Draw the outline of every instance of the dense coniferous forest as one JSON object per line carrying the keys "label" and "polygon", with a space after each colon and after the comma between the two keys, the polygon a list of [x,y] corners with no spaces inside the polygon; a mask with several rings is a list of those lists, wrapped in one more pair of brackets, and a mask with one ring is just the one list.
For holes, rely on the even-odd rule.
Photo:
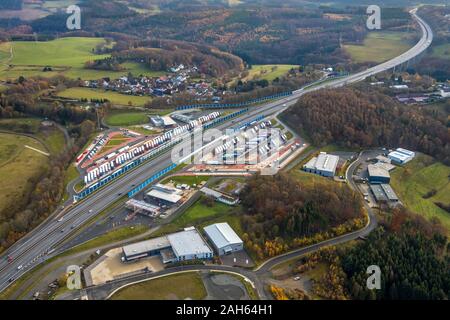
{"label": "dense coniferous forest", "polygon": [[375,90],[368,89],[364,92],[360,90],[348,88],[341,88],[332,90],[323,90],[305,95],[294,105],[282,115],[292,127],[306,133],[315,145],[322,146],[332,143],[345,147],[359,148],[372,147],[403,147],[429,154],[446,164],[450,164],[450,135],[448,129],[447,119],[438,113],[432,114],[413,106],[407,106],[399,104],[390,97]]}
{"label": "dense coniferous forest", "polygon": [[[446,237],[440,225],[431,223],[417,215],[409,213],[404,209],[396,209],[390,221],[384,224],[369,236],[368,240],[341,255],[342,267],[347,277],[347,287],[352,297],[356,299],[416,299],[436,300],[447,299],[450,295],[450,260],[446,248]],[[363,285],[367,277],[366,269],[369,264],[379,265],[382,273],[381,280],[381,290],[367,290]]]}

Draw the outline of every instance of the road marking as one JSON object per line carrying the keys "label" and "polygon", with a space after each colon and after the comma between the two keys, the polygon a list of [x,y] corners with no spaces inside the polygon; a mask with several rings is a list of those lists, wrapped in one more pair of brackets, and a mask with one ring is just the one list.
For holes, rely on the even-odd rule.
{"label": "road marking", "polygon": [[50,156],[50,154],[40,150],[27,145],[25,145],[25,147],[32,150],[42,154],[48,157]]}

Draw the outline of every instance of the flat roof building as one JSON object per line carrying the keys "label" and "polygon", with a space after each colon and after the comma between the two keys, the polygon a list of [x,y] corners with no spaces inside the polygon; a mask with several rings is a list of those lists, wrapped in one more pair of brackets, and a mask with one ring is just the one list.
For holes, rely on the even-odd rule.
{"label": "flat roof building", "polygon": [[394,202],[398,202],[399,200],[398,196],[397,196],[392,187],[388,184],[381,184],[381,188],[382,188],[388,200]]}
{"label": "flat roof building", "polygon": [[370,188],[371,191],[374,196],[376,201],[379,202],[391,202],[395,203],[399,201],[398,197],[392,188],[389,184],[377,184],[375,185],[371,185]]}
{"label": "flat roof building", "polygon": [[167,238],[171,245],[173,251],[178,261],[190,260],[195,259],[209,259],[213,257],[213,252],[200,235],[195,228],[186,228],[184,231],[168,235]]}
{"label": "flat roof building", "polygon": [[367,168],[368,170],[369,182],[372,184],[390,183],[390,176],[389,172],[385,169],[379,166],[371,164],[369,164]]}
{"label": "flat roof building", "polygon": [[219,255],[223,255],[228,254],[234,252],[243,250],[243,242],[235,232],[229,225],[228,223],[215,223],[217,224],[210,225],[204,228],[204,230],[208,238]]}
{"label": "flat roof building", "polygon": [[388,158],[393,162],[399,164],[404,164],[410,161],[415,157],[415,153],[412,151],[407,150],[402,148],[398,148],[394,151],[388,154]]}
{"label": "flat roof building", "polygon": [[162,236],[164,237],[160,237],[144,241],[139,242],[122,247],[123,254],[126,261],[130,261],[146,257],[160,254],[160,251],[164,249],[168,249],[172,246],[166,236]]}
{"label": "flat roof building", "polygon": [[177,203],[181,200],[182,196],[181,197],[182,192],[181,190],[160,184],[156,184],[146,195],[149,197],[159,201],[162,201],[168,204],[172,205]]}
{"label": "flat roof building", "polygon": [[339,159],[339,157],[335,155],[332,155],[322,152],[316,157],[314,157],[310,160],[303,166],[303,170],[307,172],[313,173],[328,177],[333,177],[335,173]]}
{"label": "flat roof building", "polygon": [[381,185],[377,184],[375,185],[370,185],[370,189],[374,197],[377,202],[385,202],[387,201],[387,197],[386,197],[382,188]]}
{"label": "flat roof building", "polygon": [[187,228],[183,231],[152,239],[135,243],[122,247],[123,256],[125,261],[130,261],[151,256],[160,255],[163,263],[178,261],[183,261],[197,259],[210,259],[213,255],[212,251],[205,241],[194,227]]}

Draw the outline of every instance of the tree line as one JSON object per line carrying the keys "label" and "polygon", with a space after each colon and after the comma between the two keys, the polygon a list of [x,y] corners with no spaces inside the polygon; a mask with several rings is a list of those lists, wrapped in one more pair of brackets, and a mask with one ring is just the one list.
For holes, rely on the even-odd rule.
{"label": "tree line", "polygon": [[403,147],[429,154],[446,164],[450,164],[450,136],[447,125],[448,119],[441,113],[431,113],[414,106],[407,106],[400,104],[390,97],[374,89],[365,89],[365,91],[349,88],[345,89],[341,88],[338,90],[334,89],[322,90],[305,95],[293,106],[283,114],[283,118],[294,128],[307,134],[312,143],[318,146],[322,146],[332,143],[345,147],[357,148],[378,147]]}
{"label": "tree line", "polygon": [[[327,299],[388,300],[447,300],[450,294],[450,272],[449,265],[450,261],[445,228],[437,221],[428,221],[402,207],[398,207],[384,213],[379,226],[368,237],[365,241],[358,242],[355,246],[347,247],[326,247],[299,260],[294,270],[295,273],[304,273],[315,268],[321,263],[327,265],[326,271],[317,280],[313,280],[312,290],[315,295]],[[368,276],[367,269],[371,265],[377,265],[381,270],[379,290],[369,290],[366,285]]]}
{"label": "tree line", "polygon": [[[15,203],[1,212],[0,217],[0,251],[7,248],[41,222],[56,209],[60,202],[64,193],[64,182],[66,170],[74,158],[88,141],[89,137],[95,130],[95,114],[78,107],[40,103],[37,97],[37,93],[49,87],[56,80],[24,79],[15,85],[10,86],[8,90],[0,97],[0,118],[17,118],[29,116],[47,118],[66,125],[70,138],[74,142],[67,146],[57,154],[51,155],[48,169],[35,181],[30,181],[33,185],[31,193],[27,195],[24,201]],[[30,126],[10,125],[5,129],[17,132],[36,134]]]}
{"label": "tree line", "polygon": [[[274,176],[265,176],[257,175],[248,179],[246,186],[241,194],[242,205],[244,209],[241,221],[245,232],[244,239],[248,248],[259,256],[272,256],[285,251],[290,247],[301,245],[300,239],[307,237],[313,237],[320,233],[325,233],[348,222],[362,217],[362,201],[360,196],[354,193],[347,185],[323,183],[308,185],[301,184],[294,178],[285,173],[281,173]],[[336,228],[333,232],[340,233]]]}

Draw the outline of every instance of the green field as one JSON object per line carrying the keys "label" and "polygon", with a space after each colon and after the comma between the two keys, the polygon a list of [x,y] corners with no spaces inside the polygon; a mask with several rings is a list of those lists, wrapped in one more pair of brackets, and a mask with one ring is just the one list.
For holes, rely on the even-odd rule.
{"label": "green field", "polygon": [[135,284],[124,288],[120,290],[111,297],[112,300],[183,300],[187,299],[198,300],[205,298],[207,293],[200,275],[194,272],[180,274],[164,277]]}
{"label": "green field", "polygon": [[80,252],[91,249],[95,249],[101,246],[105,245],[130,238],[141,234],[149,230],[148,226],[142,225],[138,225],[131,227],[127,226],[112,230],[100,236],[90,240],[82,244],[71,249],[70,252],[72,254],[78,252]]}
{"label": "green field", "polygon": [[10,205],[22,203],[28,197],[34,183],[48,167],[49,159],[48,157],[33,150],[26,148],[25,145],[47,152],[45,146],[34,139],[20,135],[0,133],[0,212]]}
{"label": "green field", "polygon": [[[126,63],[122,65],[127,69],[123,71],[107,71],[84,69],[85,62],[95,60],[102,59],[109,56],[108,54],[98,55],[92,51],[99,45],[107,45],[105,40],[100,38],[74,37],[72,38],[62,38],[50,41],[43,42],[25,41],[18,41],[0,44],[0,80],[15,79],[21,76],[29,77],[39,75],[46,77],[62,74],[71,78],[80,78],[88,80],[99,79],[103,77],[108,77],[117,78],[130,72],[136,75],[144,74],[149,75],[161,75],[161,72],[155,72],[148,69],[143,64],[133,63]],[[42,69],[46,66],[51,66],[53,70],[49,72],[43,72]],[[13,57],[10,62],[10,56],[9,49],[12,44]],[[12,67],[5,66],[5,64],[12,64]]]}
{"label": "green field", "polygon": [[406,51],[412,46],[407,37],[411,36],[407,33],[395,32],[370,32],[366,38],[363,45],[344,45],[344,47],[354,61],[359,63],[362,62],[376,62],[378,63],[383,62],[401,54]]}
{"label": "green field", "polygon": [[109,100],[112,104],[128,106],[142,106],[151,100],[151,97],[144,97],[128,95],[117,93],[118,92],[100,90],[88,88],[74,87],[76,88],[71,88],[61,91],[57,95],[64,98],[75,99],[105,99]]}
{"label": "green field", "polygon": [[[450,231],[450,213],[448,213],[433,203],[436,202],[441,202],[447,205],[450,204],[450,167],[438,162],[435,162],[429,157],[421,155],[403,167],[399,167],[394,170],[391,176],[391,184],[394,189],[405,206],[414,212],[420,214],[429,219],[434,218],[439,218],[443,225]],[[428,200],[422,197],[434,189],[438,192]]]}
{"label": "green field", "polygon": [[276,78],[284,75],[291,69],[299,66],[293,65],[253,65],[249,71],[249,75],[242,80],[246,81],[251,80],[265,80],[272,81]]}
{"label": "green field", "polygon": [[439,58],[448,59],[450,59],[450,44],[440,44],[442,45],[434,46],[432,48],[432,56]]}
{"label": "green field", "polygon": [[113,113],[109,115],[105,118],[105,122],[109,125],[114,126],[129,126],[149,123],[149,118],[147,113],[145,112],[126,112],[122,113]]}

